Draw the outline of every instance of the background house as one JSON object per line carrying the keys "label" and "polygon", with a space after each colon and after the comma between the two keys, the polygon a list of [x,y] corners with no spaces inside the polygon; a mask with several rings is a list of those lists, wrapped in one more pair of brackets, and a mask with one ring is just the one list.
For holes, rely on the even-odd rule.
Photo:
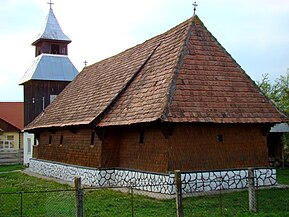
{"label": "background house", "polygon": [[284,134],[289,132],[289,128],[288,123],[280,123],[282,124],[277,124],[273,126],[270,130],[270,132],[267,139],[268,143],[268,148],[270,164],[272,166],[284,166],[289,163],[288,160],[289,153],[288,146],[284,148],[284,145],[282,141],[282,136],[283,138]]}
{"label": "background house", "polygon": [[[0,164],[23,163],[23,135],[22,131],[24,127],[24,104],[21,102],[0,102],[0,160]],[[30,145],[30,151],[32,148]]]}

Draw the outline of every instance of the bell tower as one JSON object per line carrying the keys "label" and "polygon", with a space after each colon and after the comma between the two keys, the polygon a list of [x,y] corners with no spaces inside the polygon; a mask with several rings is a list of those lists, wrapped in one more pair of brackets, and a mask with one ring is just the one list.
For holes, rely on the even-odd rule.
{"label": "bell tower", "polygon": [[[32,44],[35,48],[35,57],[43,53],[50,54],[68,55],[68,44],[72,42],[71,41],[64,33],[61,28],[54,14],[52,7],[50,6],[49,12],[46,18],[44,27],[43,28],[37,38]],[[51,4],[53,3],[48,3]]]}
{"label": "bell tower", "polygon": [[19,84],[24,86],[24,126],[28,124],[48,106],[57,96],[74,78],[77,75],[78,71],[68,57],[68,45],[72,42],[63,32],[55,15],[52,8],[53,3],[49,3],[50,6],[49,11],[44,24],[36,40],[32,44],[35,48],[35,58],[29,69],[25,73]]}

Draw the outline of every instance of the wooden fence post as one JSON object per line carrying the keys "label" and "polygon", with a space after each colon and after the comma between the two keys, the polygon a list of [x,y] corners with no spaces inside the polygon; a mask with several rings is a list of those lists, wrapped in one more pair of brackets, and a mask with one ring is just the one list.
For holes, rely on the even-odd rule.
{"label": "wooden fence post", "polygon": [[255,212],[257,211],[256,206],[257,208],[256,199],[255,189],[254,176],[254,169],[252,168],[248,168],[248,185],[249,201],[249,211],[251,212]]}
{"label": "wooden fence post", "polygon": [[177,213],[177,217],[181,217],[185,216],[183,214],[182,197],[182,187],[181,178],[181,174],[179,170],[175,170],[175,180],[176,196],[176,205]]}
{"label": "wooden fence post", "polygon": [[74,181],[76,193],[76,217],[81,217],[85,216],[83,214],[83,193],[81,187],[81,178],[79,177],[75,177]]}

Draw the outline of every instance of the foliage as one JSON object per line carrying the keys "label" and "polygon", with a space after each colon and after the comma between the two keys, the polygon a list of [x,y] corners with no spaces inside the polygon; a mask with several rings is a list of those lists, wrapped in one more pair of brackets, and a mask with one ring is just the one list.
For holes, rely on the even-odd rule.
{"label": "foliage", "polygon": [[289,133],[287,132],[288,133],[283,133],[282,137],[281,140],[282,138],[282,143],[284,146],[284,161],[286,165],[284,166],[289,166],[287,165],[289,162]]}
{"label": "foliage", "polygon": [[288,115],[289,115],[289,71],[288,69],[286,75],[281,75],[280,77],[276,79],[274,83],[273,83],[269,80],[268,75],[267,73],[262,75],[262,80],[258,82],[257,83],[257,84],[263,93],[281,110]]}
{"label": "foliage", "polygon": [[[289,115],[289,69],[288,69],[285,75],[281,75],[280,77],[276,79],[274,83],[273,83],[269,80],[268,75],[267,73],[262,75],[262,79],[259,83],[258,81],[257,84],[261,90],[265,95],[267,97],[282,111],[286,114]],[[289,158],[289,133],[284,133],[282,136],[282,143],[284,147],[284,162],[288,162]]]}

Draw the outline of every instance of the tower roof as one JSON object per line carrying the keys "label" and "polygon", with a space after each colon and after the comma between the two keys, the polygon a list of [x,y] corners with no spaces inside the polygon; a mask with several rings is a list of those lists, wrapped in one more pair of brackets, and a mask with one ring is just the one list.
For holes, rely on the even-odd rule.
{"label": "tower roof", "polygon": [[25,128],[28,130],[53,127],[59,127],[88,124],[99,126],[127,125],[131,124],[157,121],[191,123],[272,123],[287,122],[288,118],[281,112],[264,96],[256,85],[207,29],[196,15],[168,31],[116,55],[84,68],[79,74],[63,91],[55,101],[46,108],[43,114],[38,117]]}
{"label": "tower roof", "polygon": [[50,8],[43,27],[39,34],[37,38],[32,44],[33,45],[35,45],[38,41],[43,40],[52,40],[63,41],[69,43],[72,41],[65,35],[60,26],[54,13],[52,8]]}
{"label": "tower roof", "polygon": [[26,72],[22,78],[19,83],[22,84],[30,80],[39,80],[60,81],[71,81],[74,79],[78,72],[74,65],[66,55],[43,54],[41,54],[35,58],[31,66]]}

